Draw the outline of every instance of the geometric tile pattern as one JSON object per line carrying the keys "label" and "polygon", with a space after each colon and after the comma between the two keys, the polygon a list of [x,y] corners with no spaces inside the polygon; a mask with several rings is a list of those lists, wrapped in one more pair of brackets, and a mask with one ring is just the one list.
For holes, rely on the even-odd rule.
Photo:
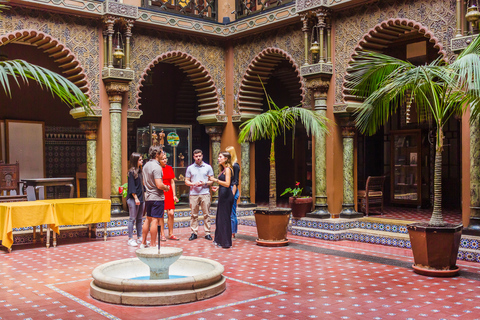
{"label": "geometric tile pattern", "polygon": [[410,266],[412,262],[411,250],[350,241],[326,241],[319,239],[289,235],[291,245],[284,247],[268,248],[255,245],[255,228],[240,225],[238,236],[231,249],[224,249],[213,246],[211,241],[200,239],[188,241],[189,229],[179,230],[180,241],[170,242],[166,244],[181,247],[184,255],[214,259],[225,267],[226,291],[215,297],[203,301],[173,306],[153,307],[120,306],[97,301],[89,296],[89,286],[93,269],[103,263],[135,257],[135,248],[127,246],[127,237],[110,238],[106,241],[90,239],[82,242],[72,239],[54,248],[47,249],[40,245],[15,249],[9,254],[0,251],[0,319],[144,319],[456,319],[476,319],[480,308],[478,289],[480,285],[480,265],[465,261],[459,261],[460,276],[453,278],[432,278],[415,274]]}

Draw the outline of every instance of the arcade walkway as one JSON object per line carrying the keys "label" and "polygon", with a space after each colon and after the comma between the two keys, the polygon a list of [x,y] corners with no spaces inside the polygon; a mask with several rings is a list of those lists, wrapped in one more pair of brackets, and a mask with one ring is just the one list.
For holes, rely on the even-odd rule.
{"label": "arcade walkway", "polygon": [[200,228],[200,238],[194,241],[188,241],[188,228],[180,229],[181,241],[169,241],[164,244],[183,247],[184,255],[199,256],[217,260],[224,265],[227,279],[227,290],[219,296],[200,302],[174,306],[158,307],[133,307],[112,305],[94,300],[88,295],[92,269],[108,261],[135,257],[135,248],[127,246],[125,237],[111,238],[107,241],[83,239],[73,239],[54,248],[47,249],[40,246],[17,246],[11,254],[0,251],[0,319],[160,319],[379,319],[480,319],[480,264],[458,261],[461,271],[460,276],[453,278],[431,278],[414,274],[411,268],[412,261],[411,250],[347,241],[332,242],[309,238],[290,236],[291,243],[288,247],[270,248],[255,246],[256,229],[252,227],[239,226],[240,232],[232,250],[214,247],[211,241],[203,240],[203,228]]}

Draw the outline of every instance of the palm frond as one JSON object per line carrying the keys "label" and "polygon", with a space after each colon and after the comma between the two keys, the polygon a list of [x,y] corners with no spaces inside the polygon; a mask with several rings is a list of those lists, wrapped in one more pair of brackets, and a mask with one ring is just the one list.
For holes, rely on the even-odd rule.
{"label": "palm frond", "polygon": [[8,60],[6,61],[0,61],[0,86],[8,96],[11,96],[10,78],[14,80],[19,87],[20,85],[19,78],[24,84],[28,84],[29,79],[33,80],[39,84],[42,89],[45,89],[51,92],[53,96],[57,96],[70,107],[84,107],[87,111],[91,111],[90,109],[91,103],[83,92],[75,85],[70,81],[62,76],[45,68],[31,64],[22,60]]}

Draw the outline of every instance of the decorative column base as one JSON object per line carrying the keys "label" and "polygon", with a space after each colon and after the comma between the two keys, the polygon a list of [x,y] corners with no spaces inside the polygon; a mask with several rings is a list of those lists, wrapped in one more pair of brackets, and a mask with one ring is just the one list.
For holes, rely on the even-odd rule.
{"label": "decorative column base", "polygon": [[480,213],[480,208],[478,207],[470,207],[471,214],[470,221],[468,227],[464,228],[463,227],[462,233],[466,235],[471,235],[480,236],[480,216],[477,215],[477,213]]}
{"label": "decorative column base", "polygon": [[343,208],[341,213],[340,214],[340,218],[351,219],[359,218],[363,217],[363,213],[355,211],[355,208],[353,204],[343,204],[342,206]]}
{"label": "decorative column base", "polygon": [[218,205],[218,192],[217,192],[213,194],[212,197],[211,207],[212,207],[216,208]]}
{"label": "decorative column base", "polygon": [[241,198],[240,196],[240,202],[238,203],[238,207],[247,208],[253,208],[258,206],[255,204],[250,202],[250,197],[246,196],[242,196]]}
{"label": "decorative column base", "polygon": [[128,212],[123,209],[122,198],[122,196],[120,195],[112,195],[110,196],[111,202],[111,215],[119,217],[120,216],[128,216],[129,214]]}
{"label": "decorative column base", "polygon": [[328,205],[324,204],[316,204],[315,207],[314,211],[306,214],[307,217],[310,218],[323,219],[327,219],[331,218],[331,216],[328,210]]}

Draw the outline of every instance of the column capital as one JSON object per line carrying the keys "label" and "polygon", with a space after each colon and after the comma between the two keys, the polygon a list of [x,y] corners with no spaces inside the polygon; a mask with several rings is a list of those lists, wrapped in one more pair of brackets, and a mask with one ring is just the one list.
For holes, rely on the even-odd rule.
{"label": "column capital", "polygon": [[110,15],[107,15],[103,17],[103,23],[105,24],[106,28],[107,35],[108,34],[112,34],[113,36],[114,30],[114,26],[116,19],[115,17]]}
{"label": "column capital", "polygon": [[207,126],[206,129],[206,133],[211,137],[209,138],[213,141],[220,141],[221,139],[221,135],[223,131],[223,127],[221,126]]}
{"label": "column capital", "polygon": [[108,98],[111,103],[114,102],[118,102],[118,103],[122,102],[124,93],[129,91],[129,84],[125,82],[107,82],[106,85],[106,89],[108,96]]}
{"label": "column capital", "polygon": [[330,81],[324,80],[320,78],[312,78],[314,79],[309,79],[306,81],[306,85],[307,89],[313,91],[315,99],[323,97],[326,97],[327,93],[329,89]]}
{"label": "column capital", "polygon": [[355,126],[342,126],[342,137],[345,138],[351,138],[355,136],[356,130]]}
{"label": "column capital", "polygon": [[98,121],[94,120],[81,120],[80,123],[80,128],[85,131],[87,140],[95,140],[97,139]]}

